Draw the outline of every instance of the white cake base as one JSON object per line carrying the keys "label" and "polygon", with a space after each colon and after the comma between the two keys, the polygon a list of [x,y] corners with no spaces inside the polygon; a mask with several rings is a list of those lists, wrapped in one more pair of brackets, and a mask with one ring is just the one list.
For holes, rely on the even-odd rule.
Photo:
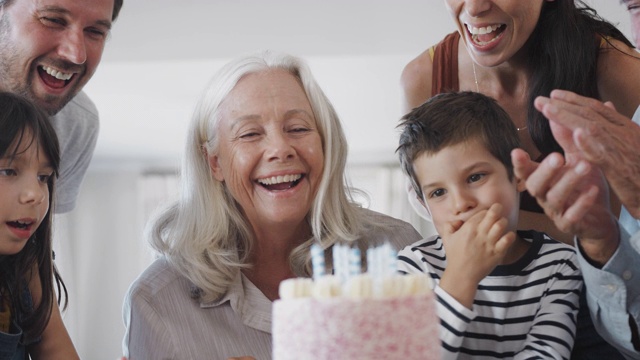
{"label": "white cake base", "polygon": [[436,360],[440,359],[439,320],[435,310],[434,293],[425,295],[390,299],[371,299],[355,300],[340,298],[317,299],[309,298],[281,300],[274,301],[273,311],[273,360],[302,359],[332,360],[341,359],[431,359]]}

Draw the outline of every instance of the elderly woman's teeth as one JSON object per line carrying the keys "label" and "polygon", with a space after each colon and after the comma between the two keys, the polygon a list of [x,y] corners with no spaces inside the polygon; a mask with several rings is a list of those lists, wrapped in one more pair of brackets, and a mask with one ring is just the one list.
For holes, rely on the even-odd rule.
{"label": "elderly woman's teeth", "polygon": [[294,174],[296,175],[291,175],[277,176],[261,179],[258,180],[258,182],[264,185],[273,185],[282,183],[286,183],[293,182],[300,179],[302,175],[300,174]]}

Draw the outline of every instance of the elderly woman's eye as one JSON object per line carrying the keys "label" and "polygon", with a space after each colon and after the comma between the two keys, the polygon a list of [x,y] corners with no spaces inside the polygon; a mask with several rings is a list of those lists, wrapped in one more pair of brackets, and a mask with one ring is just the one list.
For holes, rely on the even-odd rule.
{"label": "elderly woman's eye", "polygon": [[254,137],[259,135],[259,133],[255,132],[247,132],[240,135],[239,138],[249,138]]}

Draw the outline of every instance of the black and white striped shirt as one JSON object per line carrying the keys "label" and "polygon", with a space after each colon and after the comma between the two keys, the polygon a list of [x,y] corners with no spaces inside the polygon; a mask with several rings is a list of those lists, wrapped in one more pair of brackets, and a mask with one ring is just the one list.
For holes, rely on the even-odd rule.
{"label": "black and white striped shirt", "polygon": [[497,266],[490,275],[484,278],[479,284],[472,310],[462,305],[437,285],[446,267],[446,258],[442,241],[438,235],[420,241],[399,252],[398,270],[405,273],[429,273],[434,281],[438,315],[441,321],[440,337],[443,345],[443,359],[489,359],[502,358],[529,359],[533,358],[552,359],[569,359],[574,340],[580,290],[582,286],[582,279],[578,266],[575,252],[572,247],[558,242],[541,233],[526,230],[517,234],[532,244],[526,254],[513,264]]}

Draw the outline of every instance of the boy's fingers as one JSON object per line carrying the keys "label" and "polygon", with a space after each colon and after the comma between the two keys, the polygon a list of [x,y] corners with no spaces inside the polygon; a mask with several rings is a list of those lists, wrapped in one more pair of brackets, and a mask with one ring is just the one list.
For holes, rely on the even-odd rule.
{"label": "boy's fingers", "polygon": [[504,255],[511,245],[512,245],[516,238],[516,234],[511,231],[506,234],[499,238],[499,239],[496,243],[494,249],[494,254],[503,255]]}

